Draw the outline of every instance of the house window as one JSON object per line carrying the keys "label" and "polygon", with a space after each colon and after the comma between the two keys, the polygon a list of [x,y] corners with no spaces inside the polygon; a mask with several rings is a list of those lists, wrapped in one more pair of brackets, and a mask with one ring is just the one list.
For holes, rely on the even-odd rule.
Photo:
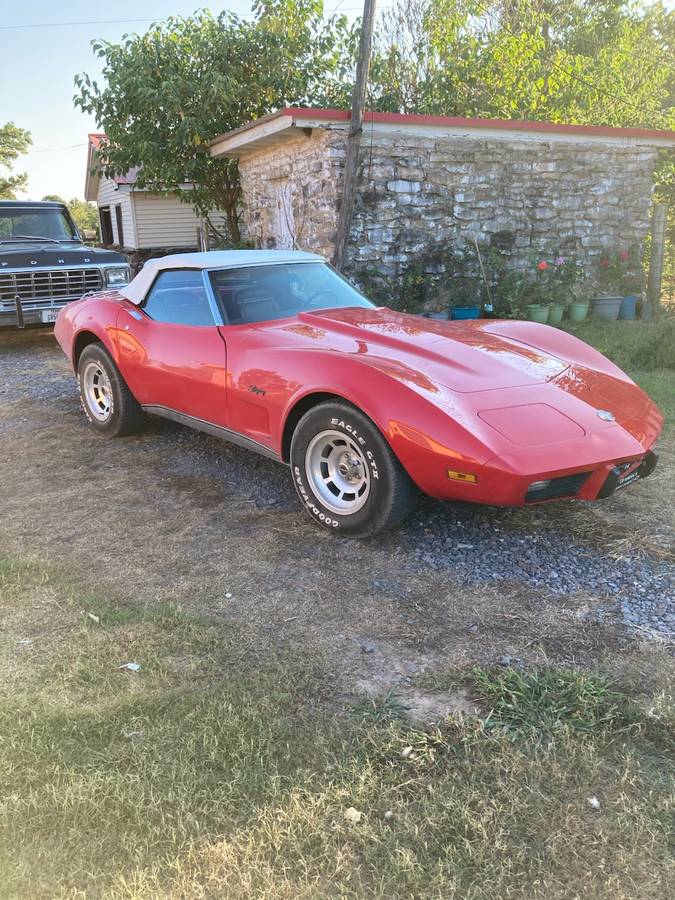
{"label": "house window", "polygon": [[113,241],[112,224],[110,208],[108,207],[101,207],[99,210],[101,240],[104,245],[111,245]]}
{"label": "house window", "polygon": [[117,231],[118,239],[117,243],[119,247],[124,247],[124,238],[122,218],[122,209],[121,204],[116,204],[115,208],[116,222]]}

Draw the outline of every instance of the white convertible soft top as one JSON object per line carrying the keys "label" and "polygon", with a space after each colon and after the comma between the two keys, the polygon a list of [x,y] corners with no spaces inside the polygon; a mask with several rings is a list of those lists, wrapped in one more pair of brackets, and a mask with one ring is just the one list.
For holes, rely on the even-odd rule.
{"label": "white convertible soft top", "polygon": [[219,269],[288,263],[325,262],[324,258],[318,255],[302,251],[280,250],[227,250],[217,251],[174,254],[148,260],[142,269],[130,283],[118,291],[135,305],[141,304],[156,277],[160,272],[172,269]]}

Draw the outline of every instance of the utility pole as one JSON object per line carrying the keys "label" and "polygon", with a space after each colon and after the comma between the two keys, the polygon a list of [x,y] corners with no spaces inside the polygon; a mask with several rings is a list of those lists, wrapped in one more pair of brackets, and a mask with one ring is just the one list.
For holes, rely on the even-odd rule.
{"label": "utility pole", "polygon": [[344,168],[342,193],[339,212],[336,241],[333,257],[333,265],[339,270],[343,269],[345,253],[351,226],[358,171],[359,152],[362,132],[363,112],[365,101],[372,44],[376,0],[365,0],[361,28],[359,50],[352,100],[351,117]]}

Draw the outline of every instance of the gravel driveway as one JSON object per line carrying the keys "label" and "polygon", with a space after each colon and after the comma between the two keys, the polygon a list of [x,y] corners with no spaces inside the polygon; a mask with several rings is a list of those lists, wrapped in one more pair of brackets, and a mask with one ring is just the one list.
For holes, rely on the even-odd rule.
{"label": "gravel driveway", "polygon": [[102,584],[124,596],[151,602],[168,600],[192,606],[244,630],[260,653],[272,642],[318,648],[330,655],[347,685],[373,688],[398,683],[448,660],[555,657],[566,659],[595,658],[600,644],[626,640],[626,625],[644,635],[672,636],[675,631],[674,433],[664,435],[660,467],[652,478],[599,505],[562,503],[513,511],[424,500],[401,529],[362,543],[319,532],[298,506],[288,471],[270,460],[154,418],[142,435],[113,441],[102,440],[89,429],[79,407],[75,380],[50,333],[38,330],[0,335],[0,448],[4,465],[0,498],[0,537],[5,554],[35,555],[76,570],[94,585]]}

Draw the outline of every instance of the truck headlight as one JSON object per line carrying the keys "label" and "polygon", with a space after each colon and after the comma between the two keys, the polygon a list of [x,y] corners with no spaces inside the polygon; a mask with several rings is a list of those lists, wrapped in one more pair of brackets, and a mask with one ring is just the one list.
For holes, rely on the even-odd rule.
{"label": "truck headlight", "polygon": [[112,287],[116,287],[125,286],[130,281],[130,270],[128,266],[120,266],[118,267],[111,267],[104,270],[105,280],[107,286]]}

